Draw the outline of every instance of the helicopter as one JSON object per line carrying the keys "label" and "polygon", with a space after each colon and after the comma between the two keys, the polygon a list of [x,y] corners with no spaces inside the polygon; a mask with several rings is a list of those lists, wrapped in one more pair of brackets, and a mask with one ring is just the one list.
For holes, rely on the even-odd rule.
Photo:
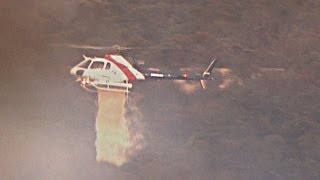
{"label": "helicopter", "polygon": [[[132,64],[124,57],[120,55],[120,51],[125,50],[134,49],[129,47],[111,46],[112,50],[117,50],[119,53],[113,53],[107,54],[103,57],[88,57],[84,55],[83,56],[84,59],[78,64],[71,68],[70,74],[77,77],[77,82],[79,82],[82,87],[89,91],[95,91],[99,90],[106,91],[113,91],[124,92],[128,94],[130,89],[133,87],[132,82],[135,81],[140,81],[148,79],[161,80],[184,80],[199,81],[202,88],[205,89],[205,81],[214,79],[210,76],[212,71],[218,60],[213,59],[205,70],[201,73],[163,73],[158,69],[145,67],[140,64]],[[107,47],[87,46],[68,45],[69,47],[76,48],[95,49],[102,50],[106,50],[111,48]]]}

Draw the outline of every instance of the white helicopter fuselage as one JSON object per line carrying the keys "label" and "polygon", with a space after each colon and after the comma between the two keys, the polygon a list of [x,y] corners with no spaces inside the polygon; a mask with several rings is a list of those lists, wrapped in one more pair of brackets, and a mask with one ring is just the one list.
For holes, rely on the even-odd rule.
{"label": "white helicopter fuselage", "polygon": [[101,58],[95,57],[93,58],[84,56],[84,60],[75,66],[70,70],[70,73],[78,77],[78,81],[81,81],[82,85],[90,85],[96,88],[100,88],[104,90],[110,90],[110,86],[115,87],[131,88],[133,86],[128,81],[140,80],[144,80],[145,78],[143,74],[137,70],[125,59],[119,55],[106,55],[105,58]]}

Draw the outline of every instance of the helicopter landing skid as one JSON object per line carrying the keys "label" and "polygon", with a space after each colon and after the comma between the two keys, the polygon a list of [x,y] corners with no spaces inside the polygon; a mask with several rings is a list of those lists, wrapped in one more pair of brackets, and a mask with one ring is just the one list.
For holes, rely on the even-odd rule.
{"label": "helicopter landing skid", "polygon": [[101,84],[89,83],[80,85],[89,92],[97,92],[98,90],[105,91],[123,92],[126,93],[126,94],[128,98],[129,90],[131,87],[132,89],[132,84],[127,82],[123,83],[114,83],[108,82],[110,83]]}

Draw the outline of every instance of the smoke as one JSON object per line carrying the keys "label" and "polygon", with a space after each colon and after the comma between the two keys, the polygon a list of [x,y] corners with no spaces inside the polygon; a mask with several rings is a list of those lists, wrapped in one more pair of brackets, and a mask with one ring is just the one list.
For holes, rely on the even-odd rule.
{"label": "smoke", "polygon": [[234,75],[231,69],[225,68],[216,68],[216,71],[220,73],[221,74],[223,79],[221,85],[220,83],[219,88],[223,90],[224,89],[232,85],[233,84],[237,84],[241,86],[243,86],[244,85],[242,80],[238,77]]}
{"label": "smoke", "polygon": [[128,161],[129,157],[137,150],[141,148],[142,135],[139,133],[137,123],[139,116],[137,108],[135,108],[134,103],[130,104],[126,103],[126,94],[122,92],[98,91],[98,101],[99,107],[96,119],[96,143],[95,141],[96,148],[96,160],[99,162],[108,162],[117,166],[120,166]]}
{"label": "smoke", "polygon": [[179,89],[183,92],[187,94],[190,94],[200,89],[200,82],[198,81],[191,81],[179,80],[175,80],[174,82],[177,86],[178,84]]}

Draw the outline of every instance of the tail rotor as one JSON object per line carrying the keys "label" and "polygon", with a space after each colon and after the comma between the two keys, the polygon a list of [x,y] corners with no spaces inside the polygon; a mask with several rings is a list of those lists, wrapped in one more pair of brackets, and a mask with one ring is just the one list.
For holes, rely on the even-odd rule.
{"label": "tail rotor", "polygon": [[209,78],[211,74],[213,69],[215,66],[217,62],[216,58],[214,59],[213,59],[209,65],[203,73],[202,75],[203,79],[200,80],[200,84],[203,89],[206,89],[206,83],[207,85],[206,81],[207,82],[206,80],[211,80],[212,78],[211,79]]}

